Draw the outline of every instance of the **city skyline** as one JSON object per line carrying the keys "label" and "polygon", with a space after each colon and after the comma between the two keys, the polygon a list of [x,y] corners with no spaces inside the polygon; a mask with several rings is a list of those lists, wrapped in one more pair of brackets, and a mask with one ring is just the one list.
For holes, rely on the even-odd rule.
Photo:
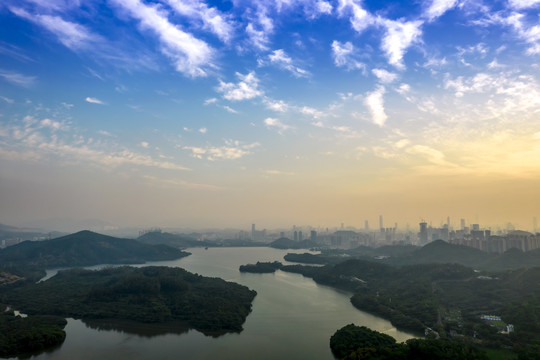
{"label": "city skyline", "polygon": [[392,1],[344,0],[213,1],[147,0],[6,0],[0,8],[0,223],[17,225],[49,219],[101,219],[122,227],[212,227],[249,228],[250,223],[260,223],[269,228],[285,227],[294,222],[324,227],[342,223],[363,227],[365,219],[375,226],[381,213],[391,223],[418,225],[420,219],[466,221],[489,225],[512,223],[516,228],[533,229],[533,218],[540,216],[540,49],[539,0],[478,1],[456,0],[428,0],[404,4]]}

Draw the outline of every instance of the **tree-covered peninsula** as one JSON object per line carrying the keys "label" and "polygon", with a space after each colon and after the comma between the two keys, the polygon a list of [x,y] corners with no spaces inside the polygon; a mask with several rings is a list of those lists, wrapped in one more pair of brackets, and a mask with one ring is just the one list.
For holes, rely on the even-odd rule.
{"label": "tree-covered peninsula", "polygon": [[64,329],[67,322],[64,318],[55,316],[32,316],[26,317],[16,316],[13,311],[0,304],[0,357],[11,357],[23,354],[29,354],[62,344],[66,336]]}
{"label": "tree-covered peninsula", "polygon": [[0,250],[0,264],[5,267],[31,267],[42,268],[87,266],[101,264],[129,264],[142,263],[149,261],[172,260],[187,256],[190,254],[181,250],[165,245],[154,245],[144,244],[135,240],[112,237],[89,231],[82,231],[55,239],[40,241],[28,241]]}
{"label": "tree-covered peninsula", "polygon": [[120,319],[151,323],[181,323],[209,335],[218,335],[228,332],[241,332],[243,323],[251,310],[251,303],[257,293],[244,286],[217,278],[210,278],[190,273],[180,268],[158,267],[121,267],[104,269],[99,271],[75,269],[61,271],[55,276],[47,281],[23,286],[1,294],[1,302],[8,304],[15,304],[17,309],[29,315],[52,315],[88,319]]}
{"label": "tree-covered peninsula", "polygon": [[333,353],[338,359],[351,360],[363,359],[366,360],[489,360],[486,352],[470,344],[462,342],[442,340],[426,339],[411,339],[404,343],[398,343],[390,336],[362,327],[350,324],[336,331],[330,340],[330,346]]}

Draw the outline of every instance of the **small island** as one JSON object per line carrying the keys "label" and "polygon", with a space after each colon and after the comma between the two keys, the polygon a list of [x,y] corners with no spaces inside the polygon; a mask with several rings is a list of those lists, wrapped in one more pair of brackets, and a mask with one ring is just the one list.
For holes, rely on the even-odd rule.
{"label": "small island", "polygon": [[44,282],[26,285],[2,294],[2,303],[16,304],[17,309],[29,315],[51,315],[87,319],[110,319],[129,320],[146,323],[162,323],[177,327],[180,322],[207,335],[217,336],[229,332],[241,332],[243,323],[250,312],[256,292],[244,286],[217,278],[210,278],[190,273],[183,269],[156,266],[137,268],[127,267],[109,268],[97,271],[78,269],[60,271],[56,276]]}
{"label": "small island", "polygon": [[258,262],[255,264],[250,264],[242,265],[239,267],[239,271],[241,272],[256,273],[273,273],[284,265],[280,262],[276,261],[273,262]]}

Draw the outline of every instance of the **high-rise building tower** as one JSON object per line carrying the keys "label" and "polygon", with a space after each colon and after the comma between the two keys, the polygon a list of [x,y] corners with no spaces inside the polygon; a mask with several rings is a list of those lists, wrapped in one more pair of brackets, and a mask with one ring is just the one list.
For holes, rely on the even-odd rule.
{"label": "high-rise building tower", "polygon": [[310,236],[310,240],[314,242],[317,240],[317,232],[315,230],[311,230]]}
{"label": "high-rise building tower", "polygon": [[303,236],[302,231],[299,231],[298,234],[298,241],[303,241]]}
{"label": "high-rise building tower", "polygon": [[379,217],[379,222],[380,226],[379,226],[382,233],[384,230],[383,221],[383,217],[381,214]]}
{"label": "high-rise building tower", "polygon": [[420,229],[419,236],[420,244],[423,245],[427,243],[428,241],[427,223],[423,221],[424,222],[419,223]]}
{"label": "high-rise building tower", "polygon": [[460,219],[460,224],[461,230],[465,230],[465,219]]}
{"label": "high-rise building tower", "polygon": [[251,239],[254,240],[255,240],[256,233],[255,224],[252,224],[251,235]]}
{"label": "high-rise building tower", "polygon": [[368,231],[369,231],[369,225],[368,220],[365,220],[365,230]]}

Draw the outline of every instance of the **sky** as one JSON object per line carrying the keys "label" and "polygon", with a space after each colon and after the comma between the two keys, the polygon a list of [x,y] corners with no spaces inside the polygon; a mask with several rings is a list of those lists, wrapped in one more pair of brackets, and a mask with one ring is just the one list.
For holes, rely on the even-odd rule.
{"label": "sky", "polygon": [[234,227],[243,229],[300,226],[364,226],[365,219],[375,229],[382,214],[386,226],[415,227],[422,219],[437,225],[449,218],[456,228],[460,219],[486,227],[511,223],[524,230],[532,230],[533,218],[540,215],[540,0],[422,0],[412,1],[350,0],[239,0],[225,1],[181,0],[5,0],[0,3],[0,223],[19,225],[47,219],[100,219],[119,226]]}

